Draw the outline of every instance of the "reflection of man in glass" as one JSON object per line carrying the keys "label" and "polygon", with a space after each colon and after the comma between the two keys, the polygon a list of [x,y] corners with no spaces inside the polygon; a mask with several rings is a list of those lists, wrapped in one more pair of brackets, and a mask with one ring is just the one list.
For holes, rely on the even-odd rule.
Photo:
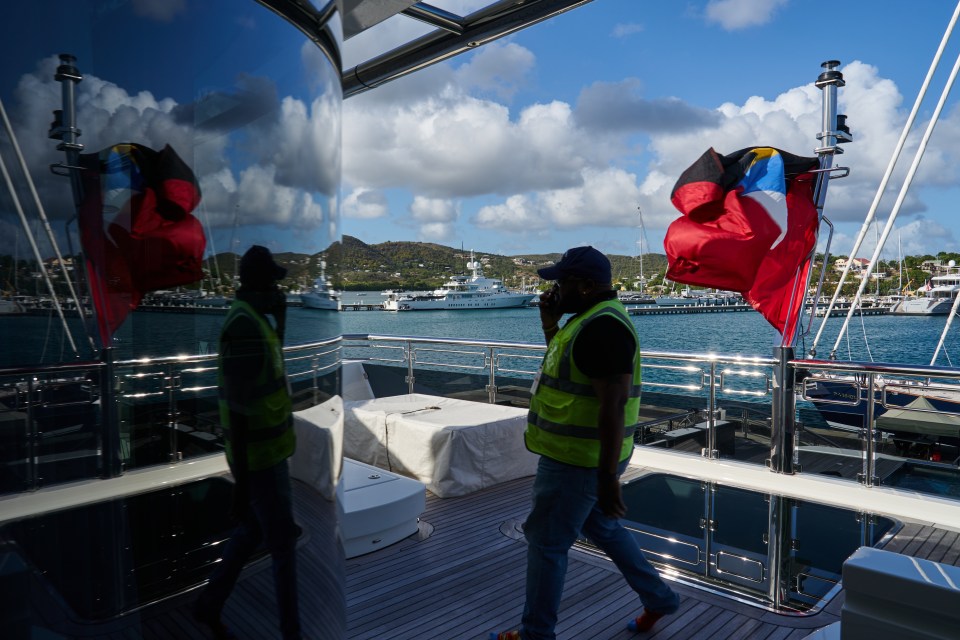
{"label": "reflection of man in glass", "polygon": [[[295,449],[291,402],[284,370],[282,343],[285,326],[285,299],[275,283],[286,275],[286,269],[276,264],[269,250],[261,246],[252,246],[241,259],[239,271],[241,285],[222,329],[220,340],[219,382],[221,423],[224,429],[227,460],[235,480],[233,515],[241,522],[227,544],[221,562],[195,605],[195,617],[210,628],[218,639],[234,637],[221,620],[221,611],[246,561],[263,541],[272,557],[281,631],[284,639],[300,638],[296,580],[296,549],[297,528],[293,520],[290,482],[287,461]],[[275,329],[265,316],[269,314],[276,319]]]}

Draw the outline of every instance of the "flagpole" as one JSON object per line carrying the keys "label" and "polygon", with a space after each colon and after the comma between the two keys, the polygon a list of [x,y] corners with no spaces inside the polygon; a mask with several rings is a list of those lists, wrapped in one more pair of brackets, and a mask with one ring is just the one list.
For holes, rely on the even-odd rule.
{"label": "flagpole", "polygon": [[[83,201],[83,188],[80,173],[80,153],[85,146],[77,141],[82,132],[76,125],[76,86],[84,77],[74,65],[76,58],[69,54],[61,54],[54,80],[61,82],[62,110],[54,111],[55,119],[47,136],[60,141],[56,148],[66,153],[66,164],[53,164],[50,168],[55,175],[66,176],[70,178],[75,207],[78,213]],[[100,344],[100,358],[104,366],[100,374],[100,426],[102,445],[101,477],[116,477],[122,474],[122,457],[120,450],[117,408],[114,398],[116,391],[116,380],[112,344]],[[97,307],[91,303],[91,311],[96,326]],[[87,278],[87,289],[92,302],[94,296]],[[95,339],[88,334],[92,347]],[[83,272],[82,268],[77,270],[78,275]]]}
{"label": "flagpole", "polygon": [[[838,145],[851,141],[852,137],[846,123],[846,116],[838,113],[838,89],[846,85],[842,74],[838,69],[841,61],[829,60],[820,64],[823,70],[814,85],[822,91],[822,106],[821,110],[822,130],[816,136],[822,145],[814,150],[820,160],[814,190],[814,203],[818,212],[819,222],[824,219],[823,212],[835,156],[843,153],[843,149]],[[808,270],[805,283],[796,282],[792,292],[789,309],[793,309],[796,296],[805,296],[813,269]],[[800,334],[800,324],[798,321],[792,335],[782,337],[781,346],[794,347]],[[808,259],[813,260],[817,249],[815,241]],[[803,314],[803,305],[799,305],[796,314]],[[825,252],[822,274],[826,267],[827,254]],[[789,317],[785,326],[791,326]],[[815,304],[811,311],[811,318],[815,310]]]}
{"label": "flagpole", "polygon": [[[60,141],[56,148],[65,153],[66,163],[51,164],[50,169],[55,175],[69,177],[75,208],[78,212],[83,200],[83,189],[80,174],[80,152],[84,149],[84,145],[78,141],[81,131],[76,125],[76,85],[83,81],[83,76],[75,65],[76,57],[70,54],[59,54],[60,64],[57,68],[54,79],[61,84],[61,109],[54,110],[54,119],[48,132],[48,137]],[[75,271],[79,283],[86,282],[86,288],[92,300],[92,292],[85,276],[85,264],[78,264]],[[98,350],[94,335],[98,332],[89,330],[89,326],[85,321],[83,326],[87,329],[87,337],[93,351]],[[78,311],[83,319],[84,313],[79,297],[75,294]],[[96,326],[96,307],[91,303],[90,308],[93,319],[93,326]],[[98,345],[102,348],[109,345]],[[84,255],[82,261],[87,262]],[[69,243],[69,229],[67,233]]]}
{"label": "flagpole", "polygon": [[[778,363],[774,370],[769,467],[771,471],[780,474],[795,474],[799,468],[795,444],[796,436],[796,405],[794,372],[789,364],[796,356],[794,346],[800,333],[800,323],[787,316],[780,345],[774,349],[774,357]],[[845,116],[837,115],[837,89],[845,85],[842,74],[838,69],[840,62],[836,60],[828,60],[820,65],[823,69],[816,82],[816,86],[822,90],[822,130],[817,136],[821,143],[816,152],[820,160],[814,187],[814,204],[818,213],[818,220],[823,217],[823,209],[833,164],[834,156],[843,152],[838,145],[852,140],[845,125]],[[794,279],[788,307],[789,313],[803,314],[803,304],[796,305],[797,296],[805,296],[813,269],[809,267],[802,283],[800,271]],[[816,253],[815,241],[807,258],[808,263]],[[787,330],[792,324],[793,329],[788,336]]]}
{"label": "flagpole", "polygon": [[835,355],[870,276],[879,258],[881,250],[885,244],[902,207],[936,125],[957,78],[960,73],[960,54],[958,54],[944,87],[919,144],[893,207],[872,255],[866,273],[860,283],[853,303],[848,311],[847,316],[831,352],[831,358],[835,358]]}

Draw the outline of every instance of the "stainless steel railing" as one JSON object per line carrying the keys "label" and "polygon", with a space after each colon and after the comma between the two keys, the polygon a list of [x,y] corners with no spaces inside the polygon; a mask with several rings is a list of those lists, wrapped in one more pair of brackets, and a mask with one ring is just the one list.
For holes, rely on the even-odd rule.
{"label": "stainless steel railing", "polygon": [[[56,482],[111,474],[110,469],[172,462],[221,450],[216,391],[216,354],[7,368],[0,368],[0,417],[6,439],[4,464],[13,480],[0,491],[30,490]],[[317,403],[339,392],[339,367],[344,358],[394,369],[407,393],[439,380],[434,390],[492,402],[523,402],[546,346],[521,342],[365,334],[346,335],[284,349],[288,375],[302,407]],[[788,434],[794,471],[800,471],[798,450],[813,441],[860,457],[859,481],[871,487],[883,482],[886,471],[877,463],[907,452],[897,450],[898,440],[876,422],[879,413],[903,409],[903,397],[927,394],[937,399],[934,407],[912,406],[904,411],[960,425],[960,369],[911,365],[790,359],[786,366],[792,379],[800,370],[804,377],[797,387],[798,400],[863,412],[862,425],[845,431],[805,423]],[[689,419],[681,425],[703,446],[686,448],[690,453],[712,459],[726,456],[719,441],[730,434],[729,418],[739,412],[738,436],[772,448],[776,430],[769,403],[775,392],[774,379],[780,361],[772,357],[644,351],[643,362],[645,405],[666,401],[680,403]],[[676,415],[648,420],[655,446],[668,446],[671,434],[678,435]],[[812,391],[826,380],[850,390],[835,397],[817,397]],[[57,399],[52,391],[72,386],[88,393]],[[959,458],[952,447],[940,462],[956,468]],[[931,464],[935,461],[901,455],[912,464]],[[104,417],[110,407],[117,409],[116,423]],[[956,395],[956,412],[941,406]],[[929,436],[921,419],[916,440]],[[459,387],[444,386],[453,373]]]}

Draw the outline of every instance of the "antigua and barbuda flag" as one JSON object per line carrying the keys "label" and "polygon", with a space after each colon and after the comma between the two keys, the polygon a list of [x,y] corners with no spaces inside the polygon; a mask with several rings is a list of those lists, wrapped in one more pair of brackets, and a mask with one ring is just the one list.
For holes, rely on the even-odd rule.
{"label": "antigua and barbuda flag", "polygon": [[790,343],[795,334],[813,249],[817,240],[818,214],[813,199],[814,174],[809,172],[820,164],[817,158],[796,156],[770,147],[753,147],[724,156],[711,148],[681,175],[673,189],[671,201],[683,215],[670,225],[664,243],[669,265],[666,278],[682,283],[740,292],[784,336],[784,344]]}
{"label": "antigua and barbuda flag", "polygon": [[190,213],[199,205],[201,194],[197,180],[192,170],[168,144],[160,152],[139,144],[125,143],[111,146],[97,153],[80,155],[83,196],[78,217],[80,235],[101,344],[108,346],[114,333],[130,312],[137,307],[145,292],[196,282],[203,278],[202,257],[207,241],[200,222]]}

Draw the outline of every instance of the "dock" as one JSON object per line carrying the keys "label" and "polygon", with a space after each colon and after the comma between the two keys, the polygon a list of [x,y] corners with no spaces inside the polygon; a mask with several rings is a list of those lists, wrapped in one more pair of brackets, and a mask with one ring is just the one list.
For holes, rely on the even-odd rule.
{"label": "dock", "polygon": [[339,311],[380,311],[384,310],[383,303],[341,303],[337,306]]}
{"label": "dock", "polygon": [[743,312],[754,311],[753,306],[742,304],[736,304],[732,305],[653,305],[631,306],[626,306],[627,312],[631,315],[661,315],[684,314],[719,313],[734,312]]}
{"label": "dock", "polygon": [[[879,316],[886,315],[890,312],[888,307],[861,307],[856,310],[854,315],[861,316]],[[849,311],[849,306],[842,308],[835,308],[831,310],[830,317],[837,317],[846,316]],[[816,312],[816,317],[823,317],[827,308],[823,308],[818,308]]]}

